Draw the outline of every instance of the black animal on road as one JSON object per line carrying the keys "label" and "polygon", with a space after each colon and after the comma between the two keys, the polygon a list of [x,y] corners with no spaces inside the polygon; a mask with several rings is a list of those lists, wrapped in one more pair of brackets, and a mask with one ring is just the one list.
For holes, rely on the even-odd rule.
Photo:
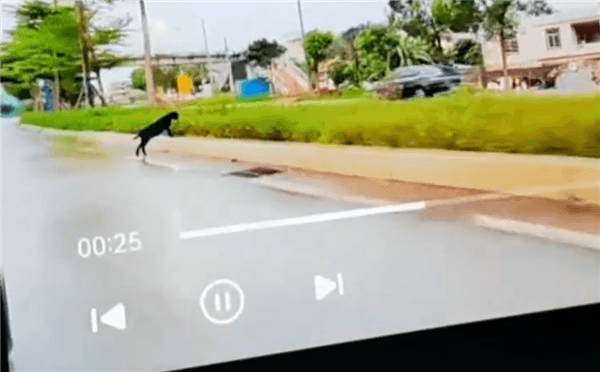
{"label": "black animal on road", "polygon": [[159,119],[154,123],[143,129],[138,134],[134,139],[141,138],[141,142],[136,151],[136,156],[139,156],[140,149],[142,151],[145,159],[146,155],[145,147],[150,139],[157,136],[166,131],[169,136],[173,137],[170,127],[173,121],[179,120],[179,115],[177,112],[173,111]]}

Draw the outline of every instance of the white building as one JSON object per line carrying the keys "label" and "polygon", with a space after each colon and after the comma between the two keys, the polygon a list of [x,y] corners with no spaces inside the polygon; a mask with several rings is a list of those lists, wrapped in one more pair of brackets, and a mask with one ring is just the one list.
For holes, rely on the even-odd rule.
{"label": "white building", "polygon": [[[507,42],[507,66],[510,78],[508,83],[512,86],[527,87],[538,83],[555,81],[559,85],[563,83],[567,84],[567,75],[576,73],[579,79],[577,85],[587,85],[580,88],[598,89],[600,77],[600,2],[589,5],[582,5],[579,9],[569,12],[557,12],[553,14],[536,17],[526,17],[522,18],[515,37]],[[504,86],[503,77],[501,46],[498,37],[482,42],[486,71],[486,79],[490,82]]]}

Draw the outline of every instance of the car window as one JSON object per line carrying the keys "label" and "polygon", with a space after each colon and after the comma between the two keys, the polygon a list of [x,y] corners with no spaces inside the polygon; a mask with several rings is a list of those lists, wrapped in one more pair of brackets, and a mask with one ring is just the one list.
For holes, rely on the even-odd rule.
{"label": "car window", "polygon": [[418,68],[410,67],[406,67],[396,70],[396,72],[392,75],[396,78],[400,78],[411,77],[419,75],[421,72]]}
{"label": "car window", "polygon": [[455,76],[460,75],[460,73],[454,69],[450,67],[443,66],[439,66],[440,70],[446,75]]}
{"label": "car window", "polygon": [[441,75],[442,73],[440,69],[436,67],[432,66],[422,66],[422,69],[423,73],[429,76],[436,75]]}

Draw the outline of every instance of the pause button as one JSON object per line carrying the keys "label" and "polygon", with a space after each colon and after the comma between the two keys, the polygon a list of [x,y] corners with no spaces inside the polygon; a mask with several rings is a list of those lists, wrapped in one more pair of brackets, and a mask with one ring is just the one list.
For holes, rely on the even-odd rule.
{"label": "pause button", "polygon": [[244,307],[244,295],[240,286],[236,283],[228,279],[220,279],[209,284],[204,290],[200,298],[200,306],[204,316],[212,323],[220,325],[232,323],[241,315]]}

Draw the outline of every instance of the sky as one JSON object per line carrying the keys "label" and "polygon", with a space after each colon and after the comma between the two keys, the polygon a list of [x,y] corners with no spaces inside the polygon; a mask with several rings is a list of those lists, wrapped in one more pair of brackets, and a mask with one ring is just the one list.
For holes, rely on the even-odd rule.
{"label": "sky", "polygon": [[[209,49],[210,53],[224,51],[225,37],[230,51],[239,52],[247,48],[248,44],[260,38],[279,39],[291,34],[300,34],[300,25],[296,0],[256,1],[257,0],[219,1],[189,0],[146,0],[146,9],[149,21],[151,48],[153,53],[202,53],[206,50],[202,27],[202,19],[204,19]],[[358,24],[369,22],[376,23],[386,21],[387,1],[377,0],[345,1],[306,1],[301,1],[305,30],[326,29],[338,33]],[[131,26],[133,30],[125,41],[125,46],[117,50],[130,54],[143,54],[143,36],[141,32],[140,7],[138,0],[121,0],[112,8],[115,15],[129,14],[133,19]],[[559,9],[575,9],[580,6],[598,1],[563,1],[551,1]],[[2,11],[2,30],[14,28],[15,19]],[[19,3],[23,1],[0,0],[0,3]]]}
{"label": "sky", "polygon": [[[224,0],[216,1],[194,0],[146,0],[146,10],[149,22],[151,49],[153,53],[183,54],[192,53],[204,53],[206,49],[201,21],[204,19],[209,53],[225,51],[225,37],[229,51],[238,52],[244,51],[252,41],[263,38],[280,40],[288,35],[300,35],[300,24],[296,0],[244,0],[232,1]],[[338,33],[363,23],[377,23],[386,21],[387,0],[337,1],[314,1],[301,1],[305,32],[315,29],[328,30]],[[114,50],[135,55],[143,55],[143,35],[141,31],[140,6],[138,0],[119,0],[113,7],[107,19],[119,15],[129,14],[133,20],[130,26],[132,30],[124,42],[124,46]],[[598,0],[579,1],[565,0],[558,1],[549,0],[557,10],[571,11],[598,2]],[[2,30],[11,30],[15,24],[15,18],[3,11],[2,16]],[[130,75],[130,69],[113,70],[116,81]],[[0,0],[0,4],[13,3],[22,3],[24,0]],[[6,38],[3,31],[2,40]]]}
{"label": "sky", "polygon": [[[204,20],[210,53],[224,51],[225,37],[230,51],[241,52],[253,41],[264,37],[270,40],[301,32],[296,1],[285,0],[271,1],[247,1],[160,0],[146,0],[146,10],[149,22],[152,53],[184,53],[193,52],[202,53],[206,50],[202,26],[202,18]],[[372,22],[381,22],[385,20],[386,1],[302,1],[302,8],[305,30],[308,31],[317,28],[340,32],[361,23]],[[134,54],[143,54],[143,36],[141,31],[140,6],[138,0],[122,0],[113,7],[114,14],[129,14],[133,19],[130,27],[136,31],[131,33],[125,42],[127,46],[122,51]],[[14,28],[14,18],[2,12],[3,30]],[[12,1],[0,0],[1,3],[8,3]]]}

